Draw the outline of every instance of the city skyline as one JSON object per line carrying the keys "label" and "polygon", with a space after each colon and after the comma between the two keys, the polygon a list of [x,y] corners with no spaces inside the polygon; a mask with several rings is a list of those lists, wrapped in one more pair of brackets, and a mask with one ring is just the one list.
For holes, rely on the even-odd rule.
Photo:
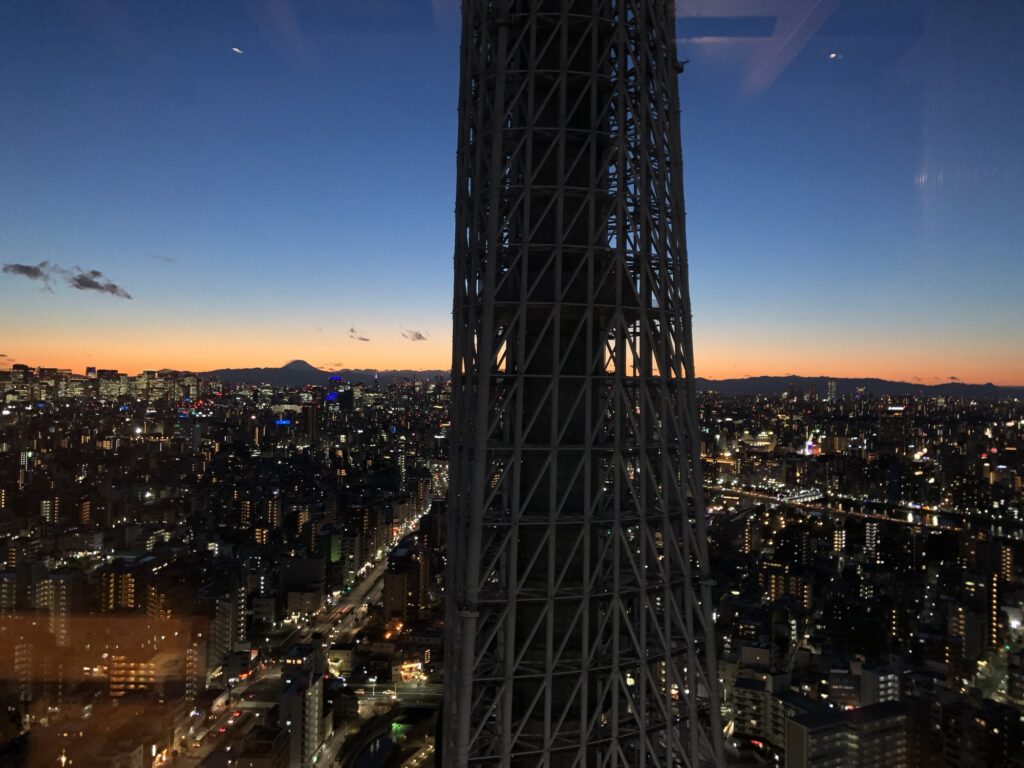
{"label": "city skyline", "polygon": [[[254,10],[240,5],[113,4],[106,15],[66,4],[10,4],[0,11],[6,55],[0,63],[0,97],[15,107],[0,115],[0,156],[7,184],[0,186],[0,295],[1,359],[84,370],[88,364],[134,371],[164,367],[195,370],[264,365],[300,357],[330,367],[443,369],[450,366],[450,260],[458,16],[451,2],[376,4],[269,4]],[[766,26],[765,17],[711,17],[696,4],[680,3],[680,54],[691,61],[681,81],[697,373],[710,378],[797,374],[1024,385],[1024,310],[1014,292],[1024,276],[1015,248],[1024,232],[1019,200],[1024,153],[1017,131],[1023,108],[1002,96],[1024,86],[1014,34],[1023,9],[973,19],[954,12],[955,4],[909,2],[895,16],[845,2],[801,28],[795,49],[775,45],[787,34],[787,10]]]}
{"label": "city skyline", "polygon": [[[60,761],[97,768],[150,755],[154,766],[196,767],[229,750],[243,767],[311,768],[387,754],[423,766],[436,757],[436,714],[443,695],[446,571],[456,559],[445,520],[454,389],[445,380],[324,382],[320,386],[238,385],[187,374],[81,377],[20,369],[0,372],[0,516],[6,527],[0,538],[0,694],[0,764],[49,768]],[[1021,514],[1024,401],[1010,397],[852,396],[840,386],[767,397],[708,391],[698,394],[701,464],[707,503],[723,706],[730,755],[797,768],[836,764],[1013,766],[1024,731],[1024,518]],[[380,738],[382,718],[395,724]]]}
{"label": "city skyline", "polygon": [[[75,376],[85,376],[89,370],[110,370],[130,376],[137,376],[147,372],[190,373],[200,375],[211,375],[231,371],[245,372],[256,371],[278,372],[293,366],[307,367],[327,375],[348,371],[373,372],[384,374],[410,373],[421,374],[449,373],[449,367],[428,368],[356,366],[323,364],[317,365],[301,358],[295,358],[278,365],[246,365],[205,370],[157,365],[149,368],[124,370],[112,365],[90,363],[82,368],[47,364],[27,363],[0,353],[0,372],[10,371],[13,365],[25,365],[31,370],[49,370],[68,371]],[[697,379],[706,382],[734,382],[773,379],[859,381],[881,381],[892,384],[927,387],[945,384],[969,386],[995,386],[1002,390],[1023,389],[1024,385],[1011,383],[1005,384],[989,381],[972,381],[953,376],[928,381],[919,376],[904,379],[852,374],[843,376],[826,373],[798,373],[790,371],[779,374],[755,374],[740,376],[710,376],[698,371]]]}

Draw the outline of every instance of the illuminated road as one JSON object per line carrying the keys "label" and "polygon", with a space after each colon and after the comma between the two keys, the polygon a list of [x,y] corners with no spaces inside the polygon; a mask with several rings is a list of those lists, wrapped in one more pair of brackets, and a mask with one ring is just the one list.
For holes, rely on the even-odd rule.
{"label": "illuminated road", "polygon": [[[244,737],[264,715],[263,711],[274,704],[280,691],[281,666],[274,664],[256,671],[251,677],[238,683],[232,690],[232,705],[201,725],[196,736],[171,763],[177,768],[220,768],[228,765],[230,758],[241,748]],[[313,625],[304,630],[297,626],[293,630],[292,638],[301,638],[301,642],[311,643],[314,635],[320,634],[328,644],[339,638],[355,632],[366,613],[362,609],[365,603],[380,601],[387,564],[386,556],[366,572],[350,593],[341,597],[337,603],[318,615]],[[400,683],[397,687],[397,697],[403,703],[437,705],[442,693],[441,685]],[[328,766],[335,763],[342,743],[353,729],[347,728],[335,732],[322,747],[318,755],[318,762]],[[391,686],[386,697],[381,690],[375,698],[379,702],[391,701],[396,686]]]}
{"label": "illuminated road", "polygon": [[387,566],[386,557],[371,569],[349,594],[342,597],[308,632],[305,639],[307,643],[313,634],[319,633],[331,640],[346,631],[339,628],[338,624],[348,624],[351,628],[358,610],[368,598],[376,599],[371,593],[377,588],[381,587],[384,574]]}
{"label": "illuminated road", "polygon": [[402,763],[403,768],[419,768],[430,765],[433,758],[434,749],[434,745],[426,745],[420,749]]}
{"label": "illuminated road", "polygon": [[404,706],[417,706],[436,707],[440,705],[443,694],[443,684],[426,682],[406,682],[381,684],[375,695],[371,694],[364,697],[363,701],[373,703],[388,703],[395,702]]}
{"label": "illuminated road", "polygon": [[228,708],[211,722],[208,733],[198,740],[199,746],[189,745],[178,758],[173,760],[173,765],[188,768],[198,768],[198,766],[215,766],[227,763],[232,751],[238,749],[245,735],[257,725],[262,714],[257,712],[243,711]]}

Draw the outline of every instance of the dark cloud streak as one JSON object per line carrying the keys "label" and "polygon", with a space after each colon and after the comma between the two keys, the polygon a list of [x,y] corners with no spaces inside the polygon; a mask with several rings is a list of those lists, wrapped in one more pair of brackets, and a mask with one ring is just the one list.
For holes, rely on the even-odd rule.
{"label": "dark cloud streak", "polygon": [[408,340],[416,342],[419,341],[426,341],[430,337],[417,330],[407,329],[402,331],[401,335]]}
{"label": "dark cloud streak", "polygon": [[67,281],[70,286],[78,290],[87,291],[95,291],[126,299],[132,299],[131,295],[122,287],[112,282],[98,270],[80,271],[76,267],[76,271],[67,275]]}
{"label": "dark cloud streak", "polygon": [[31,265],[16,263],[5,263],[2,269],[3,273],[24,277],[28,279],[41,282],[48,286],[54,271],[57,271],[56,265],[52,265],[47,261],[43,261],[36,265]]}
{"label": "dark cloud streak", "polygon": [[99,292],[125,299],[132,299],[131,295],[122,287],[111,281],[98,270],[84,270],[79,267],[69,270],[49,261],[42,261],[37,266],[17,263],[5,263],[2,269],[3,273],[19,276],[42,283],[46,289],[52,292],[51,279],[62,276],[68,285],[77,290]]}

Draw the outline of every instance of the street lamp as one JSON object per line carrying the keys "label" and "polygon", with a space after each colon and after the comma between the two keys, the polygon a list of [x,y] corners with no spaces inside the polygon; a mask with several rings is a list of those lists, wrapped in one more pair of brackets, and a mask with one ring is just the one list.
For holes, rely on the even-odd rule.
{"label": "street lamp", "polygon": [[373,676],[368,679],[371,684],[371,699],[375,700],[375,688],[377,681],[377,677]]}

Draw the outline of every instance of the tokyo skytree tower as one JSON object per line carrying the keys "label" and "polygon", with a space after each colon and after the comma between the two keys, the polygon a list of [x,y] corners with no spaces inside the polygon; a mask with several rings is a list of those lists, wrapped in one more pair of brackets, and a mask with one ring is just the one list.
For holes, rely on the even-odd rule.
{"label": "tokyo skytree tower", "polygon": [[724,765],[696,411],[684,218],[674,10],[672,0],[464,0],[456,209],[453,378],[444,710],[439,745],[444,766],[599,767]]}

